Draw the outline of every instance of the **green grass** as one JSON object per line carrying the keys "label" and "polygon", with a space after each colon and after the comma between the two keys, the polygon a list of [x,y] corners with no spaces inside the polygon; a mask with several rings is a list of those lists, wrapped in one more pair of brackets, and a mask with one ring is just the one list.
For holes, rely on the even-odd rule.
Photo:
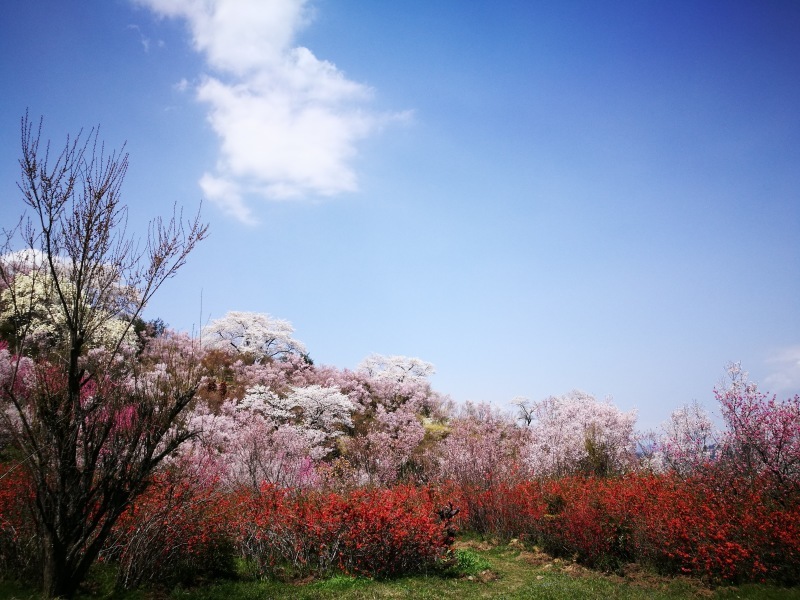
{"label": "green grass", "polygon": [[[93,593],[82,595],[83,599],[135,600],[160,599],[210,600],[321,599],[349,599],[358,600],[379,599],[464,600],[488,598],[523,599],[654,599],[705,598],[727,600],[741,599],[800,600],[800,587],[788,589],[763,585],[751,585],[711,589],[697,580],[659,576],[639,567],[630,567],[623,574],[607,575],[586,569],[569,561],[554,559],[537,551],[514,546],[491,547],[476,541],[461,543],[455,552],[455,565],[442,574],[417,575],[386,581],[377,581],[340,575],[321,581],[291,583],[268,581],[220,581],[190,589],[157,590],[114,593],[108,571],[95,573],[90,582]],[[38,596],[28,589],[8,583],[0,583],[0,598],[31,600]]]}

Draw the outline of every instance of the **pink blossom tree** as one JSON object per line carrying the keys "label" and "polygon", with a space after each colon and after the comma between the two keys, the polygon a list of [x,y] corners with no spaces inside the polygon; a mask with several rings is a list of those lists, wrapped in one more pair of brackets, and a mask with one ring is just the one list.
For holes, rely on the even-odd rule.
{"label": "pink blossom tree", "polygon": [[361,484],[382,486],[391,485],[410,475],[408,471],[414,454],[425,436],[425,429],[418,416],[406,406],[393,411],[387,411],[383,406],[379,406],[365,434],[354,436],[345,441],[344,450],[355,470],[356,481]]}
{"label": "pink blossom tree", "polygon": [[345,371],[339,374],[341,389],[361,407],[356,416],[351,437],[343,445],[343,453],[361,482],[376,485],[386,485],[418,475],[419,467],[418,461],[422,456],[422,444],[426,437],[425,422],[442,418],[444,399],[432,389],[428,377],[435,372],[432,364],[415,357],[372,355],[362,361],[354,372]]}
{"label": "pink blossom tree", "polygon": [[199,404],[189,416],[189,425],[202,433],[184,446],[176,460],[199,480],[211,478],[218,479],[233,487],[246,485],[258,490],[262,484],[268,483],[286,487],[303,487],[315,483],[314,462],[326,454],[329,450],[320,444],[321,440],[305,434],[293,426],[277,423],[256,408],[239,406],[236,401],[230,400],[223,403],[218,412],[213,412],[204,404]]}
{"label": "pink blossom tree", "polygon": [[430,451],[436,456],[435,477],[440,480],[452,480],[463,488],[486,489],[497,483],[514,483],[531,474],[527,464],[527,448],[530,442],[530,431],[516,425],[512,417],[489,405],[467,403],[448,424],[448,432],[444,440]]}
{"label": "pink blossom tree", "polygon": [[224,402],[217,411],[212,411],[206,403],[199,403],[191,414],[191,425],[203,433],[185,449],[184,458],[196,472],[212,473],[232,485],[248,484],[257,489],[265,482],[288,487],[312,486],[316,479],[313,465],[331,452],[331,442],[342,434],[342,430],[351,424],[351,414],[356,406],[337,389],[313,385],[305,387],[291,387],[286,394],[279,394],[264,385],[256,385],[248,388],[242,400],[230,399]]}
{"label": "pink blossom tree", "polygon": [[748,375],[737,362],[728,366],[729,384],[724,388],[715,390],[727,431],[723,439],[723,456],[737,471],[752,475],[765,473],[781,488],[800,485],[800,395],[783,401],[759,391],[756,384],[748,380]]}

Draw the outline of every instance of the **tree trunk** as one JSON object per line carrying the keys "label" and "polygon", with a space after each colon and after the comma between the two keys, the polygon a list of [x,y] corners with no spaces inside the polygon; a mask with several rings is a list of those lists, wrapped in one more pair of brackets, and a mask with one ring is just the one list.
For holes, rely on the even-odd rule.
{"label": "tree trunk", "polygon": [[43,551],[43,573],[42,590],[45,598],[72,598],[76,592],[79,582],[67,563],[66,550],[61,543],[53,539],[53,535],[47,537]]}

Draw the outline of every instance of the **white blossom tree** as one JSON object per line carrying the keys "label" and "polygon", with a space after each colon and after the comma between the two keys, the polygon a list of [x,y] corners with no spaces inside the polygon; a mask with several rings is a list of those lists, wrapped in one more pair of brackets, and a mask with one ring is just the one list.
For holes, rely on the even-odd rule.
{"label": "white blossom tree", "polygon": [[429,377],[435,373],[434,365],[418,358],[398,355],[388,356],[373,354],[364,359],[357,367],[356,374],[361,377],[366,394],[361,400],[363,404],[381,405],[390,412],[404,406],[413,411],[431,414],[437,411],[443,399],[431,389]]}
{"label": "white blossom tree", "polygon": [[240,407],[263,415],[276,423],[294,425],[307,434],[326,440],[340,435],[342,427],[352,426],[351,416],[356,407],[352,401],[337,388],[314,385],[303,387],[291,387],[286,395],[277,394],[262,384],[248,388],[244,397],[239,404]]}
{"label": "white blossom tree", "polygon": [[634,429],[636,418],[636,411],[624,413],[608,401],[602,402],[583,392],[574,391],[559,397],[553,396],[525,406],[525,418],[531,433],[529,446],[531,467],[538,475],[561,475],[576,472],[606,474],[625,471],[631,468],[635,461],[635,442]]}
{"label": "white blossom tree", "polygon": [[435,373],[434,365],[419,358],[398,355],[386,356],[378,354],[372,354],[363,360],[357,367],[357,371],[367,373],[372,379],[390,381],[398,384],[426,382],[428,378]]}
{"label": "white blossom tree", "polygon": [[[37,345],[55,346],[65,341],[59,338],[67,330],[66,315],[59,304],[61,296],[74,297],[79,294],[75,282],[70,279],[70,266],[63,257],[53,257],[52,270],[46,257],[40,250],[25,250],[7,253],[0,258],[4,271],[2,290],[0,294],[0,327],[7,338],[15,342],[24,339],[30,347]],[[123,345],[133,346],[137,339],[131,323],[137,300],[137,290],[121,282],[119,274],[109,273],[102,278],[116,293],[112,306],[92,306],[101,291],[93,290],[80,295],[83,303],[89,305],[82,308],[86,313],[86,346],[90,348],[104,347],[110,350],[121,340]]]}
{"label": "white blossom tree", "polygon": [[202,339],[205,347],[232,351],[250,356],[254,362],[262,362],[294,355],[307,355],[305,347],[301,342],[293,338],[294,329],[289,321],[275,318],[268,314],[262,313],[231,311],[223,317],[212,322],[202,330]]}
{"label": "white blossom tree", "polygon": [[294,410],[300,412],[300,424],[306,428],[324,433],[326,437],[335,437],[341,434],[341,427],[348,427],[352,425],[352,414],[356,409],[355,404],[337,388],[325,387],[318,385],[312,385],[303,387],[292,387],[287,397]]}
{"label": "white blossom tree", "polygon": [[670,420],[662,425],[662,434],[657,444],[654,459],[656,463],[673,470],[683,475],[687,475],[712,460],[717,447],[719,434],[715,432],[713,424],[709,415],[696,401],[672,412]]}

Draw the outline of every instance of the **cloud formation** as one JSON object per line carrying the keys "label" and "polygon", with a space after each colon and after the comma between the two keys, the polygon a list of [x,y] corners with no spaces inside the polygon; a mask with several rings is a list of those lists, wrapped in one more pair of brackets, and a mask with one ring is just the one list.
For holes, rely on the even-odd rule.
{"label": "cloud formation", "polygon": [[203,75],[195,89],[198,99],[208,106],[208,120],[220,140],[220,152],[215,170],[204,174],[200,181],[204,194],[226,212],[243,222],[255,222],[246,199],[254,195],[271,200],[302,198],[311,195],[329,196],[357,190],[357,178],[352,166],[357,143],[396,115],[379,114],[364,108],[373,95],[370,87],[348,80],[332,63],[319,59],[307,48],[294,46],[295,36],[310,19],[307,0],[133,0],[160,16],[185,20],[191,33],[194,49],[205,57],[210,73]]}

